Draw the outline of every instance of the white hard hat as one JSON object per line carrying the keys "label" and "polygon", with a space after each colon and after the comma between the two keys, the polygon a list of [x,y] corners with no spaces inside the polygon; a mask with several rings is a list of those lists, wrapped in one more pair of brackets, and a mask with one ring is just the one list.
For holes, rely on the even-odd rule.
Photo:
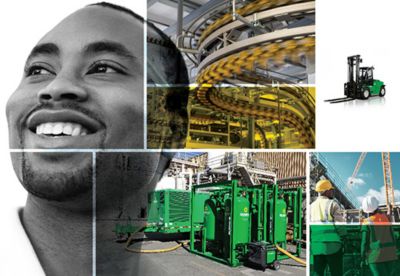
{"label": "white hard hat", "polygon": [[363,199],[362,204],[362,208],[365,213],[371,213],[375,211],[378,207],[379,206],[379,202],[376,197],[372,196],[367,196]]}

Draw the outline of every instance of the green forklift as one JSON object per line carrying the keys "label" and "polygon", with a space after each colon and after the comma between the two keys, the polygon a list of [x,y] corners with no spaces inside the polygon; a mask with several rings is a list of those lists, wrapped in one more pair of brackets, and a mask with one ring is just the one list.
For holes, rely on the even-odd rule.
{"label": "green forklift", "polygon": [[348,57],[348,81],[344,85],[344,93],[346,97],[327,100],[325,101],[332,103],[337,103],[349,101],[356,99],[361,99],[365,100],[372,96],[377,96],[384,97],[386,93],[385,85],[381,80],[374,79],[373,74],[374,67],[360,67],[360,63],[362,62],[360,55],[356,55]]}

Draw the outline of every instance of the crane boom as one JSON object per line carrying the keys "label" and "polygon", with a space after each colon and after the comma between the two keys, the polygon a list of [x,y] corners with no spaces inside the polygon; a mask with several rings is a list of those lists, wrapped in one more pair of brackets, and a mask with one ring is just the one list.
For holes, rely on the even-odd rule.
{"label": "crane boom", "polygon": [[394,193],[392,179],[392,173],[390,159],[390,153],[388,152],[382,152],[382,163],[383,169],[384,183],[386,194],[386,200],[387,208],[391,211],[394,205]]}
{"label": "crane boom", "polygon": [[353,184],[354,183],[354,179],[355,179],[362,164],[366,156],[367,152],[363,152],[361,153],[355,168],[349,182],[349,184]]}
{"label": "crane boom", "polygon": [[[382,159],[383,174],[384,180],[384,185],[386,196],[386,204],[390,214],[392,212],[395,202],[394,196],[394,192],[392,180],[392,174],[390,158],[390,153],[388,152],[383,152],[381,153]],[[362,164],[365,158],[367,153],[363,152],[364,153],[361,153],[355,168],[351,177],[349,180],[349,184],[353,184],[355,179]]]}

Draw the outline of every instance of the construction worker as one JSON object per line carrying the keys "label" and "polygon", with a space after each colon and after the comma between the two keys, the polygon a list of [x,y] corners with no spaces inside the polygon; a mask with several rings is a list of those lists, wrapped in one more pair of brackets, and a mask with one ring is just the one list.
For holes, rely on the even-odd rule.
{"label": "construction worker", "polygon": [[385,213],[381,213],[378,209],[379,203],[375,197],[371,196],[366,196],[362,202],[362,210],[368,217],[362,221],[362,226],[361,231],[362,231],[361,254],[362,261],[361,266],[368,264],[372,274],[375,276],[380,275],[390,276],[395,275],[395,267],[398,260],[396,252],[396,245],[393,232],[389,218]]}
{"label": "construction worker", "polygon": [[311,223],[318,223],[318,225],[311,225],[311,251],[314,259],[314,263],[312,275],[316,275],[321,276],[325,275],[325,271],[328,265],[332,276],[343,275],[343,251],[340,230],[333,222],[342,217],[338,214],[342,210],[338,203],[334,199],[334,188],[329,180],[324,179],[319,181],[316,185],[315,191],[319,193],[318,197],[311,205]]}

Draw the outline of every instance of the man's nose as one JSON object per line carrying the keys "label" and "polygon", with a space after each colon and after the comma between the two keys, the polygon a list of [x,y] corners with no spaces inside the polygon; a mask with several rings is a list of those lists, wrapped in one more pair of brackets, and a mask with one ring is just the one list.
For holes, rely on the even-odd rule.
{"label": "man's nose", "polygon": [[83,87],[79,85],[79,81],[76,79],[70,78],[63,76],[56,76],[49,84],[38,92],[38,99],[41,103],[45,102],[54,101],[80,101],[78,102],[87,101],[88,95],[86,91]]}

